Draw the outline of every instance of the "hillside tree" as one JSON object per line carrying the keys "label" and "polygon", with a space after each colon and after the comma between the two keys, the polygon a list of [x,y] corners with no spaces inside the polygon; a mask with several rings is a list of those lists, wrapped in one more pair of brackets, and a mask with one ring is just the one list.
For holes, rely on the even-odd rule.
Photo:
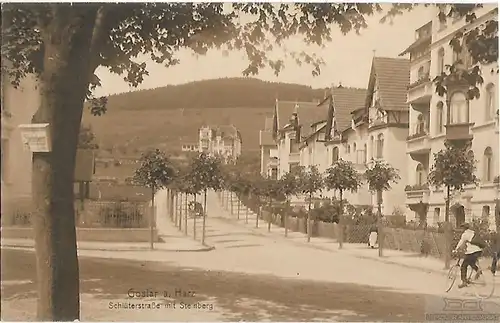
{"label": "hillside tree", "polygon": [[[343,202],[343,193],[346,191],[356,192],[362,184],[362,178],[355,168],[352,162],[339,159],[330,167],[326,170],[325,183],[325,187],[331,190],[339,191],[339,221],[342,222],[344,209]],[[339,247],[342,248],[343,242],[343,230],[342,227],[339,239]]]}
{"label": "hillside tree", "polygon": [[146,152],[142,155],[140,161],[140,167],[135,172],[134,177],[134,181],[140,185],[147,187],[151,190],[151,209],[149,222],[150,226],[150,248],[154,249],[154,238],[155,216],[155,196],[156,192],[166,187],[173,182],[175,175],[175,170],[172,164],[164,153],[158,149],[157,149]]}
{"label": "hillside tree", "polygon": [[[78,137],[85,100],[89,101],[92,115],[103,115],[106,111],[106,98],[94,98],[92,92],[101,85],[95,69],[102,67],[122,76],[131,86],[138,86],[148,74],[145,56],[167,67],[180,63],[175,55],[182,47],[204,55],[209,49],[242,50],[250,61],[243,75],[256,75],[261,68],[270,67],[278,74],[284,67],[284,58],[274,59],[265,54],[282,45],[292,36],[299,34],[305,43],[323,46],[332,39],[331,26],[336,25],[344,34],[366,28],[365,16],[383,10],[380,4],[346,3],[298,4],[288,3],[273,4],[243,3],[226,4],[218,3],[38,3],[9,3],[2,6],[2,75],[8,75],[16,87],[27,74],[38,75],[41,103],[31,123],[50,123],[52,151],[48,153],[33,153],[33,198],[38,212],[34,219],[35,241],[39,278],[37,312],[38,319],[71,321],[79,318],[79,275],[72,185]],[[286,52],[284,56],[313,65],[313,75],[318,75],[324,62],[310,51]]]}

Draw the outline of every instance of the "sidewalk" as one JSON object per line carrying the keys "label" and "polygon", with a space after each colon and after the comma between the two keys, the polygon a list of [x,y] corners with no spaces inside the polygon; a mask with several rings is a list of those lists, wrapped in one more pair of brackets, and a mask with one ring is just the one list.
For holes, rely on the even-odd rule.
{"label": "sidewalk", "polygon": [[[288,230],[288,236],[285,238],[285,229],[272,223],[270,233],[268,230],[268,223],[259,218],[259,227],[256,229],[256,214],[250,211],[248,217],[248,223],[246,223],[246,208],[243,206],[240,211],[240,217],[239,221],[236,214],[231,215],[222,205],[219,198],[215,193],[211,192],[210,199],[216,199],[220,209],[219,215],[221,219],[244,226],[252,231],[253,233],[268,237],[285,239],[294,244],[327,251],[344,253],[348,255],[363,259],[368,259],[381,262],[419,270],[426,272],[437,273],[445,275],[448,271],[445,267],[444,260],[431,257],[426,257],[411,253],[397,250],[383,249],[383,257],[379,257],[378,253],[378,249],[371,249],[365,244],[358,244],[344,243],[342,249],[339,249],[339,245],[336,240],[322,237],[311,237],[309,244],[307,241],[307,235],[302,233]],[[480,263],[483,268],[487,268],[490,264],[491,260],[487,259],[481,259]],[[455,264],[453,259],[451,265]],[[233,208],[234,213],[237,208]]]}
{"label": "sidewalk", "polygon": [[[154,251],[169,252],[196,252],[213,250],[213,247],[208,246],[204,246],[198,241],[193,240],[179,231],[169,219],[159,221],[157,229],[160,241],[154,243]],[[78,249],[81,250],[104,251],[150,251],[150,242],[122,242],[88,241],[77,241]],[[34,240],[30,239],[25,239],[1,238],[1,247],[18,248],[34,248]],[[159,217],[163,216],[160,213]]]}

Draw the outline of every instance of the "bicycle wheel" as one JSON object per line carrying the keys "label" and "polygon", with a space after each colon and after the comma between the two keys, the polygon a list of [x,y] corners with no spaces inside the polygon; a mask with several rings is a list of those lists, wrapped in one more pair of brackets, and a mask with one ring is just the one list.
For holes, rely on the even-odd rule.
{"label": "bicycle wheel", "polygon": [[493,295],[495,288],[495,278],[492,273],[488,270],[483,270],[481,276],[477,279],[472,280],[472,283],[476,297],[483,299],[488,299]]}
{"label": "bicycle wheel", "polygon": [[460,272],[460,266],[456,265],[455,265],[451,267],[446,277],[446,283],[445,292],[449,292],[452,288]]}

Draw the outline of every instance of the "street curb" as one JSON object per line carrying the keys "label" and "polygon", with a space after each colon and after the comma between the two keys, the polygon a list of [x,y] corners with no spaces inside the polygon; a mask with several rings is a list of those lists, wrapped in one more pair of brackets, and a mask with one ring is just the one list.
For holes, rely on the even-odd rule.
{"label": "street curb", "polygon": [[[207,246],[207,247],[195,249],[152,249],[139,247],[135,248],[77,248],[77,250],[90,251],[111,251],[119,252],[142,251],[165,252],[206,252],[211,251],[216,248],[212,246]],[[29,249],[33,250],[36,249],[32,246],[27,246],[8,244],[1,244],[1,248],[22,249]]]}

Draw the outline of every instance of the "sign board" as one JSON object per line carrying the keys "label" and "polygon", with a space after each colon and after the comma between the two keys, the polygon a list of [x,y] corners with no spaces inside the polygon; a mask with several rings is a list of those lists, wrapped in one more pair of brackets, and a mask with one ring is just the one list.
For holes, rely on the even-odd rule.
{"label": "sign board", "polygon": [[90,149],[77,149],[76,160],[74,176],[74,182],[88,182],[92,181],[93,174],[95,169],[94,165],[95,161],[94,154],[94,150]]}
{"label": "sign board", "polygon": [[40,124],[23,124],[19,125],[20,130],[23,144],[26,149],[32,152],[51,152],[51,145],[50,128],[48,123],[42,123]]}

